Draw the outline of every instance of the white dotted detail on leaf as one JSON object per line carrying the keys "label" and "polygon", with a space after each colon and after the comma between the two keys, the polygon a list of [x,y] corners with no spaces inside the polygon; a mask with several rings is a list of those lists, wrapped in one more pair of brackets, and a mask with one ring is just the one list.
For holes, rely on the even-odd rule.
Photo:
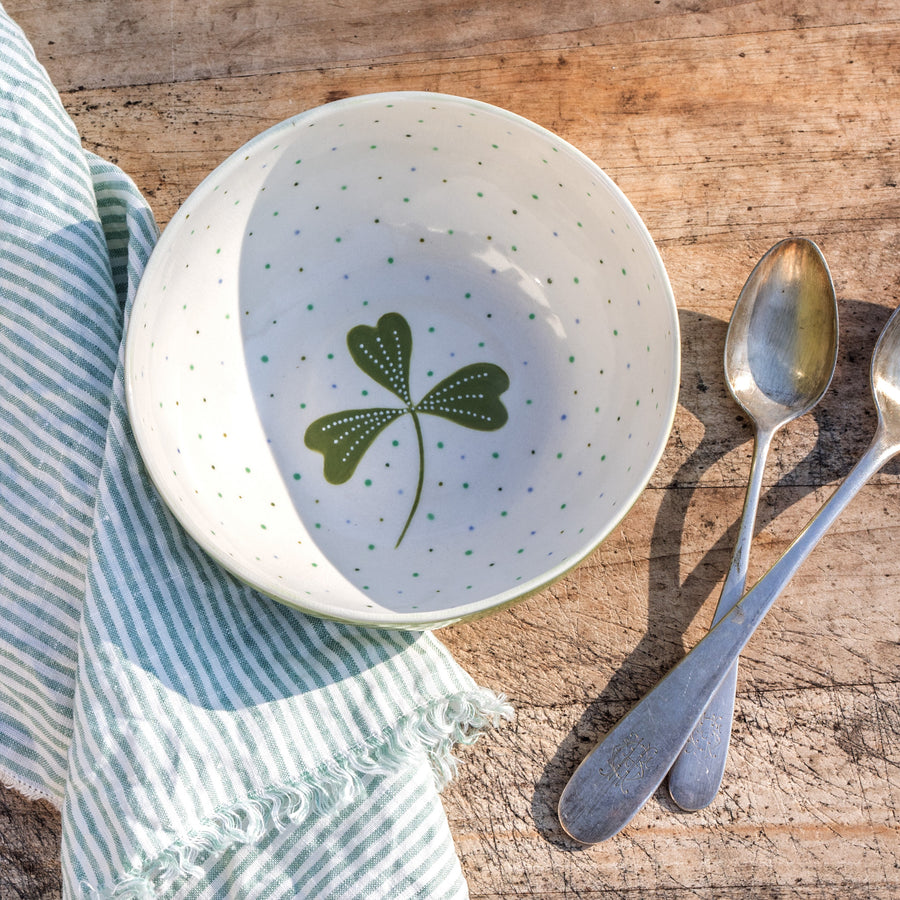
{"label": "white dotted detail on leaf", "polygon": [[348,415],[327,424],[322,429],[326,433],[340,427],[340,430],[332,440],[335,447],[344,445],[343,462],[348,462],[357,447],[389,421],[404,414],[405,410],[391,410],[385,409],[368,411],[354,415]]}

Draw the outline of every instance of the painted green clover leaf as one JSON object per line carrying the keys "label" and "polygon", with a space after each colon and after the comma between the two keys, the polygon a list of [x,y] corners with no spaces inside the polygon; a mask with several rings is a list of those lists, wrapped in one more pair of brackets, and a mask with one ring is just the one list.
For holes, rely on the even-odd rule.
{"label": "painted green clover leaf", "polygon": [[324,476],[330,484],[343,484],[351,478],[363,456],[381,432],[396,420],[408,414],[412,419],[418,441],[419,459],[418,482],[411,510],[395,546],[399,547],[416,512],[424,485],[425,453],[420,414],[427,413],[475,430],[490,431],[502,428],[509,416],[499,396],[509,388],[509,377],[503,369],[491,363],[477,363],[465,366],[446,378],[428,392],[417,404],[412,401],[409,378],[413,342],[409,324],[399,313],[389,313],[380,317],[375,327],[360,325],[351,329],[347,336],[348,350],[358,367],[402,401],[403,407],[353,409],[324,416],[311,423],[305,433],[306,446],[324,456]]}

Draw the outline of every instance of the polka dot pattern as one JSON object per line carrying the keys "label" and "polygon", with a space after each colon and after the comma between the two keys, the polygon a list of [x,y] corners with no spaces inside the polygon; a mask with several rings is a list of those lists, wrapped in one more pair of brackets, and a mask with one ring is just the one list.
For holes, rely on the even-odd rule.
{"label": "polka dot pattern", "polygon": [[[442,95],[406,93],[356,97],[307,112],[260,135],[208,177],[170,222],[150,263],[135,306],[127,346],[129,396],[138,443],[160,492],[195,540],[236,575],[286,603],[320,615],[395,627],[427,627],[480,612],[536,590],[578,562],[619,522],[649,478],[662,452],[676,406],[679,359],[677,317],[666,275],[651,239],[628,202],[600,169],[559,138],[515,115],[476,102]],[[509,419],[494,429],[482,400],[485,365],[509,377],[501,399]],[[326,472],[324,453],[303,443],[308,427],[321,419],[337,460],[356,461],[352,471]],[[409,323],[409,348],[401,335],[376,328],[390,314]],[[419,510],[397,543],[414,498]]]}

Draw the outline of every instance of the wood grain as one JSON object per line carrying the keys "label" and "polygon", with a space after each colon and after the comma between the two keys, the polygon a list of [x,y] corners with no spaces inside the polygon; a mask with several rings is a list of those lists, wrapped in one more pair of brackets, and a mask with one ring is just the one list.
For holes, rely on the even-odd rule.
{"label": "wood grain", "polygon": [[[660,246],[679,306],[683,348],[681,398],[671,438],[650,486],[615,533],[576,571],[540,595],[495,617],[442,631],[443,640],[477,680],[510,696],[518,719],[463,752],[459,779],[445,792],[445,805],[473,898],[515,898],[869,898],[900,896],[900,554],[900,465],[891,464],[867,486],[800,571],[746,650],[740,671],[735,732],[723,790],[709,810],[682,814],[659,792],[621,835],[595,848],[576,848],[561,835],[554,806],[566,779],[604,731],[703,635],[728,565],[749,468],[751,430],[725,388],[721,364],[725,330],[735,298],[755,261],[777,239],[796,233],[816,239],[833,269],[841,319],[841,354],[832,388],[817,410],[779,433],[767,472],[750,572],[754,580],[774,561],[864,450],[876,422],[867,381],[871,349],[889,312],[900,303],[900,2],[634,0],[472,3],[209,0],[195,5],[158,0],[7,0],[6,9],[26,30],[89,148],[120,164],[145,192],[163,226],[204,175],[250,137],[287,116],[339,97],[380,90],[420,89],[463,94],[510,108],[552,129],[594,158],[628,194]],[[58,817],[46,807],[0,790],[0,897],[58,897]]]}

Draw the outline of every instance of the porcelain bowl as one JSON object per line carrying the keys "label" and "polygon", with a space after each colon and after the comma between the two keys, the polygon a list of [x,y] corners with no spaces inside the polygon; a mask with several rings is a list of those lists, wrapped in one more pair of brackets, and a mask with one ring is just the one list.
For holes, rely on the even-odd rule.
{"label": "porcelain bowl", "polygon": [[372,626],[425,629],[477,616],[540,590],[582,560],[610,533],[644,489],[664,449],[676,406],[680,363],[677,312],[661,257],[636,212],[602,169],[562,139],[515,114],[467,98],[404,92],[359,96],[311,110],[269,129],[235,153],[203,181],[169,223],[151,257],[131,312],[126,345],[126,394],[134,433],[149,475],[182,526],[219,563],[251,587],[309,614]]}

